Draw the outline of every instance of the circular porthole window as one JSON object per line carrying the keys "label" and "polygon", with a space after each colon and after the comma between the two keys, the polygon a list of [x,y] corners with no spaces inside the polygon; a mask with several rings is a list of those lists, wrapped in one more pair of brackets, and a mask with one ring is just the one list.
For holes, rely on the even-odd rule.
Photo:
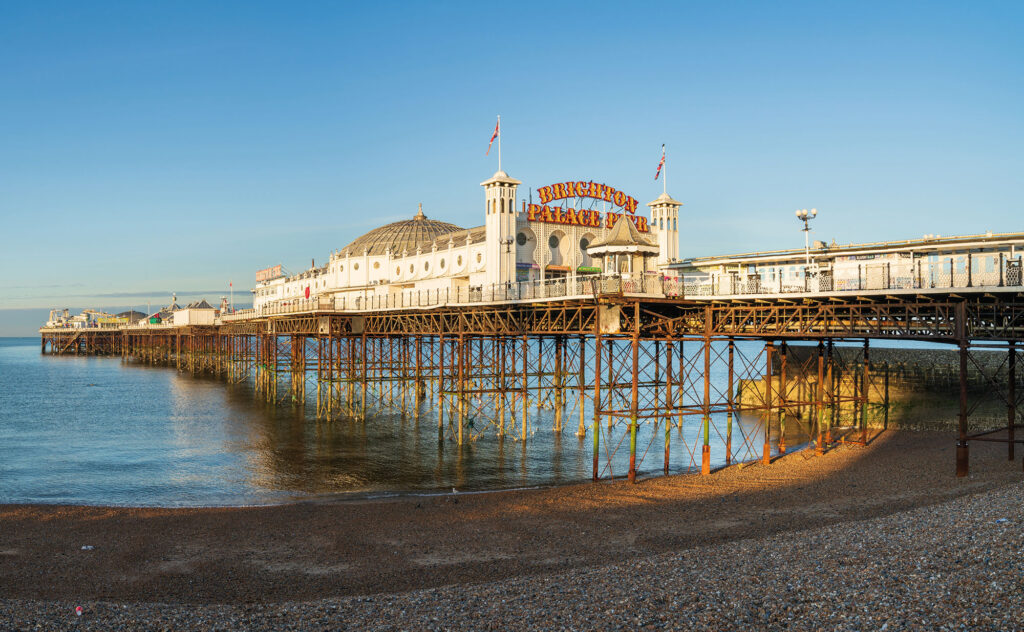
{"label": "circular porthole window", "polygon": [[445,260],[442,258],[439,263],[441,269],[443,270],[445,267]]}
{"label": "circular porthole window", "polygon": [[519,232],[516,238],[516,243],[520,246],[522,246],[526,244],[527,240],[525,233]]}
{"label": "circular porthole window", "polygon": [[373,267],[375,270],[380,268],[380,262],[374,262]]}
{"label": "circular porthole window", "polygon": [[338,268],[339,272],[343,272],[344,270],[344,266],[340,264]]}
{"label": "circular porthole window", "polygon": [[354,270],[358,270],[359,269],[359,265],[360,264],[356,263],[352,265]]}
{"label": "circular porthole window", "polygon": [[550,235],[548,242],[550,248],[554,249],[558,247],[559,243],[559,238],[555,235]]}
{"label": "circular porthole window", "polygon": [[429,267],[430,267],[429,261],[425,261],[427,262],[424,262],[424,271],[429,271]]}
{"label": "circular porthole window", "polygon": [[581,238],[580,243],[580,249],[585,252],[587,248],[588,248],[590,243],[588,239],[584,237],[585,238]]}

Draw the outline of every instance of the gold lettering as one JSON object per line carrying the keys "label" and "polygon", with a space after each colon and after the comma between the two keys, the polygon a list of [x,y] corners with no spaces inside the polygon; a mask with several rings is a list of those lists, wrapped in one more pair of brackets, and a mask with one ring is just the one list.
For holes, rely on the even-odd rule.
{"label": "gold lettering", "polygon": [[630,217],[636,217],[637,219],[636,226],[639,232],[648,232],[648,225],[647,218],[641,215],[634,215]]}
{"label": "gold lettering", "polygon": [[552,192],[552,200],[558,200],[563,199],[566,197],[563,183],[559,183],[551,186]]}
{"label": "gold lettering", "polygon": [[606,228],[612,229],[618,216],[615,212],[607,212],[606,215]]}
{"label": "gold lettering", "polygon": [[612,187],[602,184],[602,195],[601,199],[607,201],[611,201],[613,192],[616,190]]}
{"label": "gold lettering", "polygon": [[540,204],[546,204],[553,199],[552,194],[552,187],[548,186],[538,188],[538,195],[540,200]]}
{"label": "gold lettering", "polygon": [[566,182],[563,186],[565,187],[566,197],[576,197],[577,193],[576,189],[575,182]]}
{"label": "gold lettering", "polygon": [[627,197],[626,205],[625,206],[625,210],[630,213],[634,213],[638,207],[638,202],[635,198],[631,197]]}
{"label": "gold lettering", "polygon": [[527,212],[527,217],[528,221],[537,221],[537,216],[541,209],[541,206],[537,204],[529,204]]}
{"label": "gold lettering", "polygon": [[545,222],[553,222],[551,208],[546,205],[542,207],[540,221]]}
{"label": "gold lettering", "polygon": [[613,199],[613,203],[617,206],[624,207],[626,202],[626,195],[622,192],[617,190],[614,194]]}

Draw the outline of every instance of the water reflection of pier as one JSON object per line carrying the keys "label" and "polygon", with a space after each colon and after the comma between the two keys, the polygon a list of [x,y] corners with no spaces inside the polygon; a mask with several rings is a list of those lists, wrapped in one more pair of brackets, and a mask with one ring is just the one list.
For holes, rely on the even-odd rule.
{"label": "water reflection of pier", "polygon": [[[218,374],[233,383],[251,383],[260,400],[314,406],[318,420],[357,419],[390,411],[435,428],[438,439],[462,446],[490,438],[526,444],[540,430],[573,434],[592,445],[594,479],[626,472],[631,480],[640,471],[692,469],[707,473],[716,465],[755,460],[767,463],[794,445],[810,441],[819,455],[839,441],[865,443],[871,439],[871,409],[887,406],[885,387],[871,372],[871,340],[917,340],[947,343],[959,349],[959,425],[957,474],[967,474],[969,440],[1004,440],[1013,459],[1018,398],[1016,363],[1024,316],[1024,304],[1016,291],[1001,294],[900,297],[871,296],[838,299],[695,302],[689,300],[613,294],[525,303],[454,305],[361,312],[322,310],[236,319],[216,325],[97,332],[88,352],[117,354],[142,362],[173,365],[186,372]],[[995,397],[1006,404],[1006,426],[972,429],[968,418],[983,397]],[[68,331],[42,330],[43,351],[68,352]],[[999,366],[974,360],[978,350],[1002,349],[1005,359]],[[968,375],[980,375],[986,392],[968,389]],[[853,344],[859,351],[836,354],[836,346]]]}

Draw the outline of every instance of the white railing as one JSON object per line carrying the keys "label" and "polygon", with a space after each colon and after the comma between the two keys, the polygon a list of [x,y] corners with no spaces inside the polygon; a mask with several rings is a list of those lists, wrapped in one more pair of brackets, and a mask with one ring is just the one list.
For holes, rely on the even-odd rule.
{"label": "white railing", "polygon": [[500,303],[592,297],[596,295],[619,294],[653,296],[678,295],[680,284],[675,279],[663,277],[659,274],[647,274],[630,277],[589,275],[585,276],[484,286],[420,290],[404,290],[386,294],[368,293],[364,296],[349,296],[333,298],[302,298],[278,302],[220,317],[225,322],[255,317],[320,311],[369,311],[487,303]]}
{"label": "white railing", "polygon": [[896,290],[911,291],[947,290],[999,291],[997,288],[1022,289],[1021,259],[1007,259],[1001,269],[978,271],[946,261],[930,262],[921,260],[899,264],[883,263],[862,264],[853,271],[847,270],[843,278],[834,278],[831,271],[825,270],[799,278],[780,276],[767,281],[756,275],[721,274],[685,276],[671,284],[681,284],[682,292],[670,291],[666,280],[665,295],[691,298],[712,297],[767,296],[797,294],[879,293]]}

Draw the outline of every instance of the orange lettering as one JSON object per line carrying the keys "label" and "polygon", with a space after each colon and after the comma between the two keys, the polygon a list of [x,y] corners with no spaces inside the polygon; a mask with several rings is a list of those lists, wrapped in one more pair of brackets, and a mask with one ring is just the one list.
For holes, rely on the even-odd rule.
{"label": "orange lettering", "polygon": [[602,195],[602,185],[592,181],[588,183],[589,187],[588,188],[587,197],[595,198],[596,199],[600,199]]}
{"label": "orange lettering", "polygon": [[639,232],[648,232],[648,227],[647,218],[643,216],[637,216],[633,215],[637,218],[636,226]]}
{"label": "orange lettering", "polygon": [[625,208],[626,212],[634,213],[638,207],[638,202],[635,198],[627,197]]}
{"label": "orange lettering", "polygon": [[538,189],[538,195],[540,200],[540,204],[546,204],[553,199],[552,195],[551,186],[546,186]]}
{"label": "orange lettering", "polygon": [[537,221],[537,216],[541,209],[541,206],[537,204],[529,204],[527,212],[527,217],[528,221]]}
{"label": "orange lettering", "polygon": [[600,227],[602,220],[601,214],[595,211],[591,211],[590,226],[595,228]]}
{"label": "orange lettering", "polygon": [[624,207],[626,202],[626,197],[624,193],[620,191],[615,191],[613,198],[613,203],[617,206]]}
{"label": "orange lettering", "polygon": [[565,187],[566,197],[576,197],[577,193],[576,189],[575,182],[566,182],[563,186]]}
{"label": "orange lettering", "polygon": [[616,213],[612,212],[608,212],[606,215],[606,228],[613,228],[615,221],[618,217]]}
{"label": "orange lettering", "polygon": [[602,195],[601,199],[607,201],[611,201],[612,197],[612,193],[616,190],[614,188],[606,185],[602,185]]}
{"label": "orange lettering", "polygon": [[557,200],[563,199],[566,197],[563,183],[559,183],[551,186],[552,192],[552,199]]}

